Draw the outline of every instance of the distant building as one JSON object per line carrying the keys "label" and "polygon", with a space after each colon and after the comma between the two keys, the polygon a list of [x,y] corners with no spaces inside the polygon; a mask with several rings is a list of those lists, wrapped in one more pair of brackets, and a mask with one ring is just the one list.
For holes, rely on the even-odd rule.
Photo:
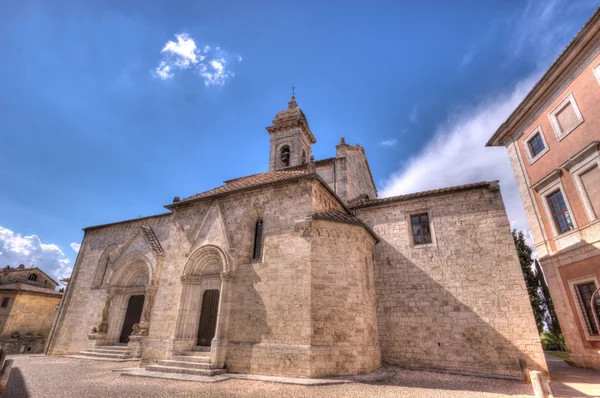
{"label": "distant building", "polygon": [[[532,369],[546,371],[546,365],[497,181],[485,182],[379,199],[363,147],[347,144],[342,137],[333,157],[313,162],[311,153],[316,140],[293,95],[287,108],[278,113],[267,130],[270,134],[269,171],[226,181],[224,185],[166,205],[166,214],[87,228],[47,352],[52,355],[77,354],[106,358],[141,357],[141,365],[153,371],[210,375],[227,372],[314,377],[367,373],[380,367],[383,361],[406,366],[521,378],[520,359]],[[246,148],[255,150],[251,137]]]}
{"label": "distant building", "polygon": [[522,102],[489,140],[488,146],[506,146],[515,175],[537,250],[549,287],[561,327],[571,354],[572,361],[581,366],[600,369],[600,299],[592,297],[600,286],[600,43],[600,9],[598,9]]}
{"label": "distant building", "polygon": [[38,268],[26,268],[23,264],[15,268],[8,266],[0,270],[0,345],[9,353],[27,352],[31,353],[43,351],[44,344],[52,326],[63,294],[55,290],[58,285],[54,280]]}

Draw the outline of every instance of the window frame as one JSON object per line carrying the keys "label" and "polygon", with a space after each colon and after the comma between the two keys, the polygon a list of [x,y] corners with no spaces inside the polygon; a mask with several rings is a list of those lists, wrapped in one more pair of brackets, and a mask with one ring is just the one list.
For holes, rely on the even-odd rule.
{"label": "window frame", "polygon": [[[410,246],[416,249],[419,248],[426,248],[437,247],[437,243],[434,224],[434,220],[433,215],[431,209],[421,209],[423,208],[411,211],[406,214],[406,221],[409,238]],[[412,216],[419,216],[427,214],[429,223],[429,227],[431,238],[431,243],[414,243],[414,237],[412,227]]]}
{"label": "window frame", "polygon": [[[547,195],[546,199],[549,203],[549,207],[552,214],[553,220],[557,225],[558,230],[561,235],[566,233],[574,229],[572,217],[566,205],[565,196],[562,191],[558,189]],[[556,199],[557,204],[560,208],[556,211],[554,202],[552,199],[557,196],[560,195],[560,200]],[[559,217],[564,224],[564,231],[559,220]],[[564,205],[564,209],[561,206],[561,199]]]}
{"label": "window frame", "polygon": [[[8,297],[4,297],[2,298],[2,302],[0,304],[0,308],[8,308],[10,303],[10,296]],[[3,304],[7,303],[6,304],[6,305]]]}
{"label": "window frame", "polygon": [[[578,230],[578,226],[570,205],[568,197],[565,193],[565,190],[560,179],[561,172],[555,171],[533,186],[532,188],[537,191],[545,210],[547,219],[550,224],[553,234],[553,239],[557,239]],[[555,221],[553,212],[549,205],[548,197],[555,193],[558,190],[560,190],[566,205],[574,228],[563,233],[560,232]]]}
{"label": "window frame", "polygon": [[[584,122],[584,119],[579,109],[572,93],[573,92],[569,92],[565,98],[550,112],[548,116],[550,120],[553,129],[558,141],[562,140]],[[560,125],[556,116],[560,111],[566,107],[569,102],[579,120],[576,122],[565,131],[562,131]]]}
{"label": "window frame", "polygon": [[600,63],[593,68],[593,72],[599,84],[600,84]]}
{"label": "window frame", "polygon": [[[534,128],[523,140],[524,147],[529,164],[530,166],[534,163],[550,150],[546,140],[542,129],[540,123],[534,127]],[[534,138],[536,134],[539,134],[543,143],[544,148],[541,152],[534,156],[531,150],[529,143]]]}
{"label": "window frame", "polygon": [[[258,218],[255,223],[254,233],[253,240],[253,251],[251,261],[254,262],[261,262],[264,250],[264,222],[262,218]],[[257,238],[259,227],[260,224],[260,237],[258,240]]]}
{"label": "window frame", "polygon": [[579,319],[579,323],[584,333],[586,340],[595,341],[600,341],[600,334],[594,335],[590,335],[585,319],[586,316],[579,302],[579,293],[576,286],[579,285],[591,282],[595,282],[596,290],[600,285],[595,275],[589,275],[574,279],[568,281],[570,290],[572,297],[574,303],[576,308],[577,316]]}
{"label": "window frame", "polygon": [[591,201],[582,181],[581,176],[595,167],[600,168],[600,155],[598,151],[598,142],[592,142],[581,150],[578,154],[574,155],[571,160],[564,163],[561,167],[569,171],[574,180],[576,188],[584,206],[587,218],[590,222],[599,218],[600,214],[596,214],[593,208]]}

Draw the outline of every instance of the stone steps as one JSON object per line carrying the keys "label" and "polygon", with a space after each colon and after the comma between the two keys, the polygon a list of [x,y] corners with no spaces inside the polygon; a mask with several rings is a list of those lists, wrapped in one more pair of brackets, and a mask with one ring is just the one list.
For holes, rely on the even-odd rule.
{"label": "stone steps", "polygon": [[193,352],[209,352],[211,351],[211,347],[209,346],[194,346],[192,349]]}
{"label": "stone steps", "polygon": [[133,356],[127,346],[128,345],[112,345],[108,346],[101,346],[91,349],[93,348],[87,349],[89,350],[79,352],[79,355],[82,356],[92,358],[101,358],[119,360],[132,359]]}
{"label": "stone steps", "polygon": [[184,368],[199,369],[203,369],[208,370],[212,369],[212,364],[208,362],[192,362],[176,360],[160,360],[157,364],[161,366],[176,367]]}
{"label": "stone steps", "polygon": [[146,366],[146,370],[156,372],[170,373],[185,374],[193,375],[212,376],[219,375],[225,373],[225,369],[198,369],[181,367],[171,366],[154,365]]}
{"label": "stone steps", "polygon": [[198,363],[210,363],[210,358],[206,356],[200,356],[180,355],[173,355],[170,359],[177,361],[191,362]]}
{"label": "stone steps", "polygon": [[131,358],[131,356],[128,352],[126,353],[107,353],[92,351],[83,351],[78,354],[82,356],[97,357],[103,358],[122,359],[127,359]]}
{"label": "stone steps", "polygon": [[127,349],[123,350],[119,350],[107,349],[103,347],[101,348],[92,349],[94,350],[92,352],[98,353],[115,354],[129,354],[129,352]]}

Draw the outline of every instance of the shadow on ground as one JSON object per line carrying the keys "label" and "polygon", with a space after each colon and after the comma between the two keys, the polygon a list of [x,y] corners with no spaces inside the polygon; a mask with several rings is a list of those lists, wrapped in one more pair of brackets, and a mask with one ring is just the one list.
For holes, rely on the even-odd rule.
{"label": "shadow on ground", "polygon": [[0,393],[0,397],[21,398],[29,398],[30,396],[28,392],[24,377],[21,371],[18,367],[13,367],[10,374],[6,389],[3,393]]}
{"label": "shadow on ground", "polygon": [[570,365],[564,360],[552,357],[547,355],[546,358],[551,378],[551,387],[556,397],[595,397],[600,396],[600,371],[580,368]]}

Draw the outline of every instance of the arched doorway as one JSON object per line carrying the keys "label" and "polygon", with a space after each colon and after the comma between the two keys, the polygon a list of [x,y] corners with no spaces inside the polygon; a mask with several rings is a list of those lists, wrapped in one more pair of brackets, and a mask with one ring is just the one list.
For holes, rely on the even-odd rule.
{"label": "arched doorway", "polygon": [[217,333],[221,307],[221,294],[222,286],[221,274],[226,270],[226,259],[222,251],[214,246],[204,246],[194,253],[186,265],[181,279],[182,285],[182,291],[174,337],[173,351],[179,352],[191,350],[195,346],[210,346]]}
{"label": "arched doorway", "polygon": [[215,289],[205,290],[203,295],[198,335],[197,346],[210,346],[215,335],[219,302],[219,290]]}
{"label": "arched doorway", "polygon": [[110,276],[107,303],[107,330],[106,339],[108,342],[121,343],[129,343],[129,337],[133,331],[133,326],[142,322],[144,311],[144,306],[148,304],[146,298],[147,292],[150,285],[150,268],[141,256],[131,257],[115,267],[115,272]]}
{"label": "arched doorway", "polygon": [[130,335],[132,334],[134,325],[140,323],[143,308],[145,300],[145,295],[132,295],[129,299],[119,340],[120,343],[128,343]]}

